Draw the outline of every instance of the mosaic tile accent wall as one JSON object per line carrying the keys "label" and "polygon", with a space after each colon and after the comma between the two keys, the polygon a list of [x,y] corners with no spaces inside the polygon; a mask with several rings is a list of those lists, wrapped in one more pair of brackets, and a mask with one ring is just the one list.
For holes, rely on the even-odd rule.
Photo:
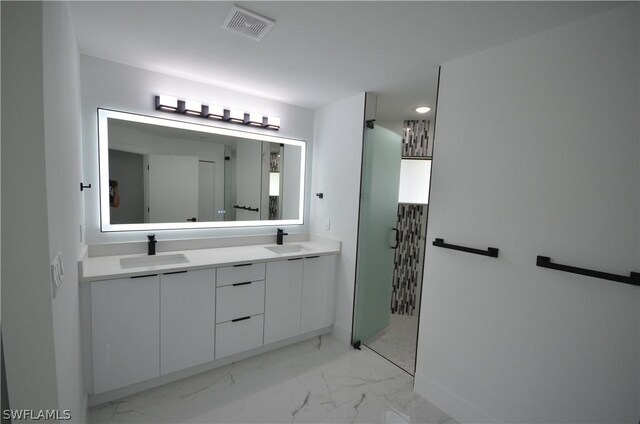
{"label": "mosaic tile accent wall", "polygon": [[[423,263],[425,243],[428,205],[410,204],[399,204],[397,226],[400,233],[400,243],[395,252],[391,307],[391,313],[403,315],[415,315],[419,309],[419,301],[421,292]],[[404,129],[402,157],[423,157],[431,155],[432,147],[428,135],[430,121],[425,120],[415,121],[411,120],[403,122]]]}
{"label": "mosaic tile accent wall", "polygon": [[271,152],[270,157],[270,172],[280,172],[280,160],[279,153],[277,152]]}
{"label": "mosaic tile accent wall", "polygon": [[402,154],[403,157],[420,157],[431,156],[431,147],[428,135],[429,131],[430,121],[424,120],[405,120],[403,123],[404,132]]}
{"label": "mosaic tile accent wall", "polygon": [[402,315],[414,315],[418,308],[419,290],[421,285],[422,275],[424,243],[424,235],[427,219],[427,205],[398,204],[398,229],[400,233],[400,243],[395,252],[391,312]]}

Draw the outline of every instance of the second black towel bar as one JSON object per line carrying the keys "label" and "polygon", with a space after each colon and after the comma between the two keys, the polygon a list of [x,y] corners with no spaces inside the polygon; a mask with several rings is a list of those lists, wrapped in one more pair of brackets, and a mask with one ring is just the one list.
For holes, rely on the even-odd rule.
{"label": "second black towel bar", "polygon": [[497,248],[489,247],[485,250],[456,245],[445,243],[443,238],[436,238],[433,243],[434,246],[456,250],[464,252],[498,258],[499,249]]}
{"label": "second black towel bar", "polygon": [[635,272],[631,272],[629,276],[620,275],[576,267],[554,263],[552,263],[550,258],[548,257],[537,255],[536,266],[572,273],[589,276],[602,279],[638,286],[640,286],[640,273]]}

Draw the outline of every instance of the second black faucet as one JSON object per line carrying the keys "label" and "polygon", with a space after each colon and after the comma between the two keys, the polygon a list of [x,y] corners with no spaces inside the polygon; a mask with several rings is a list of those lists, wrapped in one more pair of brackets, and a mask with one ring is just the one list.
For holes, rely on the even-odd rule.
{"label": "second black faucet", "polygon": [[157,241],[155,238],[155,234],[150,234],[148,235],[147,236],[149,241],[148,242],[148,255],[155,255],[156,253],[156,245]]}
{"label": "second black faucet", "polygon": [[283,243],[283,236],[288,235],[288,233],[285,233],[283,229],[278,228],[277,231],[277,243],[278,245],[282,245]]}

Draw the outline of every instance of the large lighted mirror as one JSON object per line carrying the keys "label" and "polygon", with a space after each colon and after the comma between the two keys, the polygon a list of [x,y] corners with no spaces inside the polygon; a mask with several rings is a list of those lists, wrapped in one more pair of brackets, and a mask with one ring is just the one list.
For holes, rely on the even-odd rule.
{"label": "large lighted mirror", "polygon": [[304,141],[217,127],[108,110],[98,109],[99,130],[101,231],[120,231],[303,224],[305,152],[306,145]]}

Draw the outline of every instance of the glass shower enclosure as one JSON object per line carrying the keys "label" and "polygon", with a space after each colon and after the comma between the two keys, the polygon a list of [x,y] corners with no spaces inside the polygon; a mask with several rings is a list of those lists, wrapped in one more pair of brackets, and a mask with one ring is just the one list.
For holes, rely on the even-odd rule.
{"label": "glass shower enclosure", "polygon": [[357,347],[384,329],[389,325],[394,261],[394,250],[398,245],[398,232],[396,228],[402,142],[401,136],[377,124],[369,123],[365,129],[361,183],[360,211],[358,233],[354,315],[352,343]]}

